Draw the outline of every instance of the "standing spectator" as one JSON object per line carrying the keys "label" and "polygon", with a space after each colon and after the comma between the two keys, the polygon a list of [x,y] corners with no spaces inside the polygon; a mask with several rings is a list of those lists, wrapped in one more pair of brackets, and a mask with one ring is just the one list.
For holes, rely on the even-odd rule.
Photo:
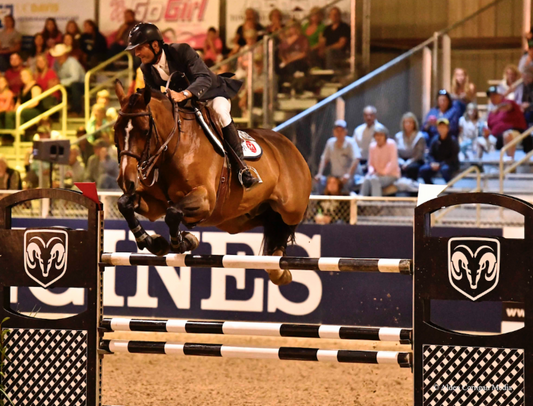
{"label": "standing spectator", "polygon": [[449,133],[449,120],[446,118],[440,118],[437,122],[437,127],[439,136],[433,139],[430,148],[428,157],[430,162],[426,164],[420,169],[420,175],[426,184],[433,184],[432,178],[439,173],[440,173],[447,184],[459,168],[459,146],[456,138]]}
{"label": "standing spectator", "polygon": [[217,29],[211,26],[208,30],[203,49],[203,57],[204,61],[208,67],[215,65],[222,57],[222,53],[223,45],[222,41],[218,35]]}
{"label": "standing spectator", "polygon": [[476,89],[475,84],[471,83],[468,75],[465,69],[461,68],[456,68],[453,73],[451,87],[451,96],[453,100],[453,104],[455,108],[459,111],[459,116],[463,115],[466,109],[466,105],[471,102],[475,101],[476,97]]}
{"label": "standing spectator", "polygon": [[62,34],[59,30],[55,18],[46,18],[45,25],[42,34],[47,48],[53,48],[57,44],[62,43]]}
{"label": "standing spectator", "polygon": [[12,53],[16,53],[20,52],[22,36],[15,28],[15,21],[12,15],[6,15],[3,20],[4,24],[4,29],[0,33],[0,71],[5,72],[9,65],[9,60]]}
{"label": "standing spectator", "polygon": [[398,156],[397,147],[395,141],[387,137],[388,131],[383,125],[376,125],[374,131],[374,137],[375,141],[370,144],[368,163],[368,172],[364,179],[361,189],[361,196],[382,196],[382,192],[383,188],[390,186],[400,177],[400,168],[398,162]]}
{"label": "standing spectator", "polygon": [[274,33],[284,28],[283,21],[283,17],[282,13],[279,9],[275,8],[270,11],[269,16],[269,18],[270,24],[267,26],[266,31],[269,35],[270,34]]}
{"label": "standing spectator", "polygon": [[352,187],[354,179],[354,175],[358,165],[361,156],[358,148],[351,138],[347,136],[347,125],[345,120],[338,120],[334,122],[333,134],[334,136],[327,141],[315,179],[319,184],[321,188],[324,187],[325,180],[323,173],[328,163],[330,164],[330,176],[336,177],[342,180],[346,192]]}
{"label": "standing spectator", "polygon": [[47,47],[42,33],[37,33],[34,37],[31,51],[29,57],[27,61],[27,65],[33,69],[35,69],[35,60],[38,55],[42,54],[46,56],[48,63],[49,67],[52,67],[54,62],[54,58],[50,55],[48,47]]}
{"label": "standing spectator", "polygon": [[85,71],[79,62],[74,58],[68,55],[70,49],[63,44],[57,44],[51,51],[51,55],[55,57],[56,61],[54,67],[60,82],[67,90],[72,111],[76,114],[80,114],[82,110],[82,105],[84,90],[84,85]]}
{"label": "standing spectator", "polygon": [[319,7],[313,7],[310,12],[309,21],[303,26],[302,30],[304,34],[307,38],[309,43],[309,47],[311,52],[311,62],[313,67],[320,66],[318,59],[319,40],[324,31],[326,26],[323,23],[323,19],[324,17],[322,9]]}
{"label": "standing spectator", "polygon": [[0,128],[6,128],[5,123],[6,112],[12,112],[15,107],[15,101],[13,92],[10,90],[8,82],[6,78],[0,75]]}
{"label": "standing spectator", "polygon": [[258,16],[256,12],[253,8],[247,8],[245,11],[245,16],[243,24],[238,27],[233,41],[235,46],[232,51],[233,54],[239,51],[241,47],[243,47],[247,44],[243,34],[246,29],[254,29],[257,33],[261,35],[259,39],[262,39],[264,28],[259,22]]}
{"label": "standing spectator", "polygon": [[465,114],[459,119],[459,139],[460,151],[467,160],[469,152],[476,152],[478,157],[482,157],[482,151],[478,145],[479,137],[482,135],[485,124],[480,118],[478,108],[475,103],[468,103]]}
{"label": "standing spectator", "polygon": [[110,56],[116,55],[125,50],[128,42],[128,38],[129,34],[133,27],[139,23],[135,18],[135,12],[131,9],[126,9],[124,12],[124,22],[119,28],[115,35],[114,42],[110,45],[109,52]]}
{"label": "standing spectator", "polygon": [[63,36],[63,41],[64,45],[70,48],[69,56],[73,57],[77,60],[81,62],[82,61],[84,56],[83,53],[80,48],[78,42],[71,34],[67,33]]}
{"label": "standing spectator", "polygon": [[84,166],[86,167],[88,163],[89,158],[94,154],[94,149],[92,144],[88,141],[86,137],[87,133],[84,127],[79,127],[76,132],[76,136],[78,140],[77,143]]}
{"label": "standing spectator", "polygon": [[[488,130],[496,139],[496,149],[500,150],[505,145],[509,143],[528,127],[523,114],[520,108],[516,102],[504,98],[503,94],[501,94],[497,86],[491,86],[487,91],[487,95],[495,108],[489,114],[487,122]],[[525,153],[531,151],[532,147],[531,137],[527,137],[522,142]],[[513,161],[516,147],[512,147],[507,150],[508,159]],[[489,134],[483,134],[486,136]]]}
{"label": "standing spectator", "polygon": [[2,155],[0,155],[0,190],[22,190],[22,185],[20,173],[16,170],[9,167],[6,158]]}
{"label": "standing spectator", "polygon": [[69,34],[77,41],[80,39],[81,35],[81,31],[76,21],[74,20],[69,20],[66,25],[65,34]]}
{"label": "standing spectator", "polygon": [[337,69],[345,60],[349,51],[350,43],[350,26],[342,21],[341,16],[341,12],[339,8],[335,6],[330,11],[329,17],[331,21],[330,25],[326,26],[320,38],[319,55],[321,58],[325,58],[325,65],[326,69]]}
{"label": "standing spectator", "polygon": [[424,157],[426,146],[426,142],[422,132],[419,131],[419,124],[416,117],[413,113],[409,112],[403,115],[401,121],[401,130],[395,136],[398,152],[399,160],[398,158],[402,176],[413,180],[417,181],[420,169],[424,162]]}
{"label": "standing spectator", "polygon": [[84,23],[84,32],[80,38],[80,48],[83,54],[83,65],[88,68],[92,68],[104,61],[105,61],[107,52],[107,43],[105,37],[99,32],[99,28],[93,20],[86,20]]}
{"label": "standing spectator", "polygon": [[7,80],[11,89],[17,98],[23,85],[21,77],[21,72],[24,68],[23,64],[22,59],[18,53],[13,53],[10,57],[10,67],[5,73],[5,77]]}
{"label": "standing spectator", "polygon": [[[57,75],[53,69],[49,69],[48,62],[46,56],[41,54],[36,57],[36,66],[35,73],[34,77],[36,82],[41,88],[43,92],[60,83]],[[57,105],[61,98],[61,94],[58,90],[54,95],[51,95],[46,98],[42,100],[42,105],[44,110],[47,110],[56,105]]]}
{"label": "standing spectator", "polygon": [[[300,23],[296,20],[292,20],[282,41],[279,47],[279,54],[282,62],[280,66],[280,78],[279,82],[280,86],[285,82],[291,82],[291,88],[295,89],[299,92],[303,91],[303,86],[296,83],[299,79],[299,83],[303,83],[302,79],[309,69],[308,56],[308,41],[305,35],[302,34]],[[300,72],[300,77],[296,77],[297,72]]]}
{"label": "standing spectator", "polygon": [[89,158],[85,171],[85,181],[92,182],[96,182],[97,188],[102,189],[118,189],[117,179],[118,175],[118,162],[110,157],[109,152],[109,145],[106,140],[100,139],[95,142],[94,147],[94,155]]}
{"label": "standing spectator", "polygon": [[383,125],[376,119],[377,113],[377,109],[373,106],[369,105],[364,108],[363,112],[363,116],[365,123],[360,125],[355,129],[353,134],[353,138],[357,145],[360,151],[361,155],[361,163],[364,164],[368,161],[369,148],[370,144],[373,140],[375,125]]}
{"label": "standing spectator", "polygon": [[431,145],[431,141],[439,135],[436,125],[438,119],[445,118],[449,121],[449,131],[450,135],[457,137],[458,133],[458,124],[460,115],[457,109],[453,107],[453,104],[451,96],[446,90],[442,89],[438,91],[437,98],[437,105],[430,110],[427,115],[422,129],[428,133],[427,144]]}
{"label": "standing spectator", "polygon": [[501,93],[509,100],[521,100],[521,95],[517,94],[519,85],[516,83],[521,77],[521,73],[516,65],[510,64],[505,67],[502,80],[498,86]]}
{"label": "standing spectator", "polygon": [[521,58],[518,65],[518,69],[522,74],[526,68],[533,65],[533,39],[529,39],[531,40],[528,40],[528,49],[527,51]]}

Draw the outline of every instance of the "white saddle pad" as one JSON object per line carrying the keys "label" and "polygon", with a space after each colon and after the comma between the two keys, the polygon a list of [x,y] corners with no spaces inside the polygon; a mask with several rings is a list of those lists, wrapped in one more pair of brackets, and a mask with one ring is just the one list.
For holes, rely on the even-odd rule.
{"label": "white saddle pad", "polygon": [[257,160],[261,157],[262,153],[262,149],[258,143],[247,133],[238,129],[238,133],[240,137],[243,151],[244,158],[248,160]]}

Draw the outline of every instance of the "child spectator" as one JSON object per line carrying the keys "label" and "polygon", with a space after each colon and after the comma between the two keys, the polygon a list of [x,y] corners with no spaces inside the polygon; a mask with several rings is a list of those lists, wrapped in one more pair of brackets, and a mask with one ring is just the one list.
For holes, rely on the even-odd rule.
{"label": "child spectator", "polygon": [[319,41],[322,34],[326,26],[323,23],[323,19],[324,17],[322,9],[319,7],[313,7],[311,10],[309,20],[302,28],[304,35],[307,37],[311,54],[311,60],[312,66],[320,66],[320,63],[317,62],[318,55]]}
{"label": "child spectator", "polygon": [[43,38],[47,48],[53,48],[57,44],[62,43],[62,34],[59,30],[55,18],[47,18],[45,22],[44,28],[42,32]]}
{"label": "child spectator", "polygon": [[105,37],[99,32],[99,28],[93,20],[86,20],[84,23],[84,32],[80,38],[80,48],[83,54],[83,65],[88,68],[92,68],[105,60],[107,55],[107,43]]}
{"label": "child spectator", "polygon": [[65,34],[69,34],[77,41],[80,39],[81,35],[81,31],[76,21],[74,20],[69,20],[67,23],[66,27]]}
{"label": "child spectator", "polygon": [[203,59],[207,66],[210,67],[216,64],[222,57],[222,53],[223,45],[222,41],[218,35],[217,29],[211,26],[208,30],[203,49]]}
{"label": "child spectator", "polygon": [[[305,35],[302,34],[300,23],[295,20],[291,20],[288,28],[279,47],[279,55],[281,60],[280,71],[280,78],[279,82],[280,86],[285,82],[291,82],[291,87],[303,92],[303,86],[296,83],[297,79],[303,79],[309,69],[308,56],[308,41]],[[296,72],[300,72],[300,77],[296,78]],[[303,84],[302,80],[298,81]]]}
{"label": "child spectator", "polygon": [[11,89],[17,98],[23,85],[21,78],[21,72],[24,68],[23,64],[22,59],[18,53],[13,53],[10,57],[10,68],[5,72],[5,76],[8,82]]}
{"label": "child spectator", "polygon": [[426,142],[424,136],[419,130],[419,125],[416,117],[413,113],[409,112],[403,115],[401,121],[401,130],[395,136],[398,152],[399,160],[398,158],[402,176],[414,180],[412,181],[417,181],[420,167],[424,164],[424,157],[426,146]]}
{"label": "child spectator", "polygon": [[79,62],[74,58],[68,55],[70,50],[70,49],[63,44],[57,44],[51,51],[51,55],[56,58],[54,69],[58,77],[60,82],[66,89],[69,95],[69,100],[72,111],[76,114],[80,114],[82,109],[82,105],[84,89],[84,85],[85,71]]}
{"label": "child spectator", "polygon": [[283,17],[282,13],[279,9],[275,8],[270,11],[269,15],[269,19],[270,23],[266,28],[266,32],[270,34],[274,33],[284,28],[283,21]]}
{"label": "child spectator", "polygon": [[70,48],[69,56],[74,57],[76,60],[81,61],[83,60],[83,53],[80,48],[78,42],[71,34],[67,33],[66,33],[63,38],[63,42],[65,46]]}
{"label": "child spectator", "polygon": [[0,71],[5,72],[9,65],[9,59],[12,53],[16,53],[20,52],[22,36],[15,28],[15,21],[12,15],[6,15],[3,20],[4,24],[4,29],[0,33]]}
{"label": "child spectator", "polygon": [[15,100],[13,92],[10,90],[8,82],[6,78],[0,75],[0,128],[6,128],[5,119],[6,113],[14,111],[15,105]]}
{"label": "child spectator", "polygon": [[130,31],[140,22],[135,19],[135,12],[131,9],[126,9],[124,12],[124,22],[119,28],[115,35],[114,42],[110,45],[109,52],[110,56],[116,55],[125,50],[128,43],[128,39]]}
{"label": "child spectator", "polygon": [[[349,213],[350,210],[348,201],[329,200],[322,200],[317,203],[317,213],[315,216],[315,223],[320,224],[341,223],[345,223],[350,220],[342,218],[342,214]],[[326,182],[326,186],[323,194],[326,196],[338,196],[347,195],[343,191],[344,185],[342,179],[333,176],[329,176]]]}
{"label": "child spectator", "polygon": [[482,135],[485,124],[480,118],[478,108],[475,103],[468,103],[465,114],[459,119],[459,139],[460,151],[466,159],[475,157],[469,157],[470,152],[471,153],[477,152],[477,156],[481,158],[482,152],[478,145],[478,138]]}
{"label": "child spectator", "polygon": [[376,119],[377,113],[377,109],[371,105],[367,105],[363,110],[363,116],[365,123],[358,126],[354,131],[353,135],[353,139],[358,146],[361,154],[361,163],[366,163],[368,159],[369,147],[373,139],[374,132],[375,126],[379,125],[384,126]]}
{"label": "child spectator", "polygon": [[427,144],[431,145],[431,141],[436,138],[439,134],[436,127],[437,120],[441,118],[446,118],[449,123],[449,131],[450,135],[457,137],[458,133],[458,124],[460,115],[457,109],[453,107],[453,102],[450,94],[446,90],[442,89],[437,92],[437,105],[430,110],[427,115],[422,129],[428,133]]}
{"label": "child spectator", "polygon": [[[110,122],[116,120],[118,116],[118,114],[117,110],[113,107],[108,107],[110,103],[110,98],[109,91],[106,88],[98,92],[97,93],[96,104],[103,104],[106,109],[105,115],[108,122]],[[142,88],[145,86],[142,86],[138,88]]]}
{"label": "child spectator", "polygon": [[437,122],[438,137],[434,138],[431,143],[428,157],[430,161],[420,168],[420,175],[426,184],[433,184],[432,178],[440,173],[447,184],[459,168],[459,146],[456,138],[451,135],[449,131],[449,120],[446,118],[440,118]]}
{"label": "child spectator", "polygon": [[498,86],[501,93],[509,100],[517,101],[522,98],[516,94],[517,88],[516,82],[521,78],[521,73],[516,65],[510,64],[505,67],[502,80]]}
{"label": "child spectator", "polygon": [[96,182],[98,189],[118,189],[118,185],[116,180],[118,176],[118,162],[110,157],[109,152],[109,145],[107,141],[100,139],[95,142],[94,147],[94,155],[89,158],[85,171],[85,181],[90,182]]}
{"label": "child spectator", "polygon": [[451,95],[453,102],[454,107],[459,111],[459,116],[463,115],[466,109],[466,105],[471,102],[475,101],[476,97],[476,89],[475,84],[471,83],[468,75],[465,69],[461,68],[456,68],[453,73],[451,87]]}
{"label": "child spectator", "polygon": [[383,125],[376,125],[374,131],[374,137],[375,141],[370,144],[368,164],[368,172],[364,179],[361,189],[361,196],[382,196],[382,189],[391,185],[400,178],[400,168],[398,162],[398,154],[396,144],[394,140],[387,138],[388,131]]}
{"label": "child spectator", "polygon": [[335,6],[330,11],[329,17],[331,21],[330,25],[326,26],[320,38],[319,55],[321,58],[325,58],[325,65],[326,69],[337,69],[345,60],[349,51],[350,41],[350,26],[342,21],[342,17],[340,9]]}
{"label": "child spectator", "polygon": [[2,155],[0,155],[0,190],[22,190],[22,185],[20,173],[16,170],[9,167],[6,158]]}

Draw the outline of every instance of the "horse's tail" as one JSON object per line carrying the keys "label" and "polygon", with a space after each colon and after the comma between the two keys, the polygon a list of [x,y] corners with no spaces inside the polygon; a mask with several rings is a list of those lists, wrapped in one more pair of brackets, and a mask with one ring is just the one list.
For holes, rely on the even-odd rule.
{"label": "horse's tail", "polygon": [[281,250],[285,253],[288,244],[295,244],[295,234],[297,225],[289,225],[284,222],[280,214],[276,212],[270,207],[263,215],[263,227],[264,231],[263,246],[263,255],[272,255],[277,250]]}

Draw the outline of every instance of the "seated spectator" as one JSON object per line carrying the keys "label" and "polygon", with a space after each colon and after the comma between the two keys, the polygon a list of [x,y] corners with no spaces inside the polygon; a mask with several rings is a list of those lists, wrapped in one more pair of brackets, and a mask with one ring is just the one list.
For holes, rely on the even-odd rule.
{"label": "seated spectator", "polygon": [[76,145],[71,145],[68,166],[66,167],[65,178],[65,187],[72,188],[76,182],[83,182],[85,175],[85,168],[81,160],[80,155],[81,155],[79,147]]}
{"label": "seated spectator", "polygon": [[396,143],[395,141],[387,137],[388,131],[383,125],[375,125],[374,132],[374,140],[370,145],[369,149],[368,168],[368,172],[365,177],[361,189],[361,196],[382,196],[382,189],[391,185],[399,178],[401,173],[398,161],[398,155]]}
{"label": "seated spectator", "polygon": [[527,52],[525,52],[519,61],[518,66],[519,72],[523,73],[526,68],[533,65],[533,39],[529,39],[531,40],[528,40],[528,48]]}
{"label": "seated spectator", "polygon": [[[59,80],[54,70],[49,68],[47,59],[45,55],[41,54],[36,57],[36,66],[35,73],[34,77],[36,82],[41,88],[43,92],[59,84]],[[41,102],[44,110],[47,110],[56,105],[57,105],[61,98],[61,94],[59,91],[52,95],[49,96]]]}
{"label": "seated spectator", "polygon": [[70,48],[69,56],[73,57],[80,62],[83,61],[84,55],[79,46],[78,42],[71,34],[67,33],[63,36],[63,44],[68,47]]}
{"label": "seated spectator", "polygon": [[314,179],[319,183],[319,189],[324,188],[326,179],[323,174],[327,164],[330,163],[330,176],[336,177],[342,180],[345,191],[349,191],[353,185],[355,172],[359,163],[361,155],[357,146],[350,137],[347,137],[347,125],[345,120],[337,120],[334,124],[333,133],[334,137],[330,138],[327,142],[322,155],[318,171]]}
{"label": "seated spectator", "polygon": [[[262,60],[254,61],[253,78],[252,84],[253,88],[253,101],[252,106],[255,108],[262,108],[263,101],[264,81],[264,77],[263,73],[264,65]],[[239,100],[238,104],[241,110],[242,116],[246,116],[248,113],[248,76],[244,77],[244,82],[239,93]]]}
{"label": "seated spectator", "polygon": [[521,84],[517,87],[517,91],[515,93],[519,98],[515,99],[516,103],[519,104],[524,114],[528,128],[533,122],[533,67],[527,67],[522,76],[523,80]]}
{"label": "seated spectator", "polygon": [[96,182],[97,188],[100,189],[118,189],[117,179],[118,175],[118,162],[110,157],[109,152],[109,143],[102,139],[95,141],[94,148],[94,155],[89,158],[87,166],[86,165],[84,180],[87,182]]}
{"label": "seated spectator", "polygon": [[323,23],[324,16],[321,7],[313,7],[311,10],[309,20],[302,28],[302,31],[307,38],[308,39],[309,47],[311,54],[311,61],[312,67],[320,66],[319,60],[317,62],[318,56],[319,40],[326,27]]}
{"label": "seated spectator", "polygon": [[[487,90],[487,94],[495,108],[490,112],[487,120],[488,130],[496,139],[496,149],[499,150],[518,136],[527,128],[527,124],[523,114],[520,108],[516,102],[504,98],[503,94],[500,94],[497,86],[492,86]],[[521,141],[525,152],[529,152],[533,148],[531,136]],[[508,159],[513,161],[516,147],[512,147],[507,150]]]}
{"label": "seated spectator", "polygon": [[11,54],[20,52],[22,36],[15,28],[15,21],[12,15],[6,15],[3,20],[4,24],[4,29],[0,33],[0,71],[4,72],[8,69],[9,65],[9,61]]}
{"label": "seated spectator", "polygon": [[401,129],[395,136],[399,158],[398,159],[402,176],[414,180],[412,181],[417,181],[420,167],[424,164],[424,157],[426,146],[426,142],[424,136],[419,130],[419,125],[416,117],[413,113],[409,112],[403,115],[401,121]]}
{"label": "seated spectator", "polygon": [[[104,89],[96,93],[98,94],[97,95],[96,102],[98,104],[103,104],[106,109],[106,111],[105,116],[108,122],[110,122],[116,120],[118,116],[118,114],[117,110],[113,107],[108,107],[110,103],[110,95],[108,90]],[[143,88],[145,86],[143,86],[139,88]]]}
{"label": "seated spectator", "polygon": [[325,69],[337,69],[346,59],[348,55],[350,47],[350,26],[342,21],[341,10],[336,6],[331,9],[329,16],[331,23],[330,25],[326,26],[320,38],[318,57],[325,59]]}
{"label": "seated spectator", "polygon": [[116,55],[125,50],[128,43],[128,38],[130,31],[140,22],[135,19],[135,12],[131,9],[126,9],[124,12],[124,22],[119,28],[115,35],[114,42],[110,45],[109,52],[109,57]]}
{"label": "seated spectator", "polygon": [[105,105],[97,103],[92,106],[92,112],[86,128],[89,135],[89,142],[93,142],[97,139],[102,138],[106,138],[109,142],[110,138],[111,127],[107,127],[101,131],[99,131],[100,128],[108,124],[106,117]]}
{"label": "seated spectator", "polygon": [[214,65],[222,59],[222,54],[223,44],[215,27],[209,27],[203,48],[203,59],[207,66],[210,67]]}
{"label": "seated spectator", "polygon": [[9,85],[7,80],[4,76],[0,76],[0,128],[6,128],[5,119],[7,112],[12,112],[15,107],[15,100],[13,92],[10,90]]}
{"label": "seated spectator", "polygon": [[279,9],[275,8],[270,11],[269,16],[269,18],[270,24],[267,26],[266,31],[269,35],[270,34],[274,33],[284,28],[283,21],[283,17],[282,13]]}
{"label": "seated spectator", "polygon": [[94,154],[94,149],[92,144],[88,141],[86,137],[87,133],[84,127],[79,127],[76,132],[77,142],[78,147],[80,151],[80,155],[84,166],[86,167],[88,163],[89,158]]}
{"label": "seated spectator", "polygon": [[459,119],[459,139],[460,151],[463,155],[465,159],[474,158],[474,156],[468,156],[475,153],[479,159],[482,155],[482,150],[479,148],[478,143],[479,139],[482,135],[485,124],[480,118],[478,108],[475,103],[468,103],[465,114]]}
{"label": "seated spectator", "polygon": [[377,114],[377,109],[373,106],[369,105],[364,108],[363,112],[363,116],[365,123],[358,126],[354,131],[353,135],[353,139],[357,145],[361,155],[361,163],[364,164],[367,162],[368,158],[369,148],[370,144],[373,140],[375,126],[380,125],[384,127],[376,118]]}
{"label": "seated spectator", "polygon": [[455,137],[450,134],[449,129],[449,122],[447,118],[439,118],[437,122],[438,136],[432,140],[429,151],[428,157],[429,163],[427,163],[420,168],[420,175],[426,184],[433,184],[432,178],[440,173],[447,184],[451,180],[453,176],[459,169],[459,146]]}
{"label": "seated spectator", "polygon": [[245,11],[245,15],[244,22],[237,28],[235,36],[233,40],[234,46],[230,54],[238,53],[246,44],[246,40],[244,37],[244,31],[252,29],[256,31],[260,37],[257,39],[262,39],[264,28],[259,22],[258,16],[256,12],[253,8],[247,8]]}
{"label": "seated spectator", "polygon": [[303,91],[304,78],[309,69],[308,54],[308,40],[302,33],[300,23],[292,19],[279,47],[279,54],[281,61],[279,74],[280,76],[279,81],[280,87],[279,91],[281,91],[281,85],[285,82],[291,82],[291,88],[296,90],[297,94]]}
{"label": "seated spectator", "polygon": [[10,88],[17,98],[23,85],[21,77],[21,72],[24,68],[23,64],[22,59],[18,53],[13,53],[10,57],[10,68],[5,72],[5,76],[9,84]]}
{"label": "seated spectator", "polygon": [[6,158],[2,155],[0,155],[0,190],[22,190],[22,183],[20,173],[16,170],[9,167]]}
{"label": "seated spectator", "polygon": [[[245,30],[243,35],[247,44],[240,50],[242,51],[254,48],[253,49],[253,60],[255,61],[262,60],[263,56],[263,51],[262,46],[255,46],[258,40],[257,32],[252,29],[248,30]],[[242,80],[248,75],[248,66],[250,59],[250,54],[246,54],[239,57],[237,64],[237,68],[235,72],[235,77]]]}
{"label": "seated spectator", "polygon": [[69,34],[77,41],[80,39],[81,35],[81,31],[76,21],[74,20],[69,20],[66,25],[65,34]]}
{"label": "seated spectator", "polygon": [[84,90],[85,71],[79,62],[74,58],[68,55],[71,50],[63,44],[58,44],[51,50],[51,54],[56,60],[54,67],[60,82],[66,89],[68,93],[68,99],[70,103],[71,109],[75,114],[81,114]]}
{"label": "seated spectator", "polygon": [[84,32],[79,39],[80,48],[83,54],[83,65],[87,68],[92,68],[106,60],[107,54],[107,43],[105,37],[99,32],[99,28],[93,20],[86,20],[84,23]]}
{"label": "seated spectator", "polygon": [[42,54],[46,56],[48,63],[49,67],[53,67],[54,59],[50,54],[43,37],[42,33],[37,33],[34,38],[30,55],[27,61],[28,66],[35,70],[35,64],[36,64],[35,60],[37,56]]}
{"label": "seated spectator", "polygon": [[471,102],[475,101],[476,97],[476,89],[475,84],[471,83],[468,75],[465,69],[461,68],[456,68],[453,73],[451,87],[452,88],[450,94],[452,98],[453,102],[453,106],[458,110],[460,116],[463,115],[466,109],[466,105]]}
{"label": "seated spectator", "polygon": [[517,101],[517,99],[521,99],[521,94],[519,97],[516,93],[519,86],[516,82],[521,78],[521,73],[516,65],[510,64],[505,67],[502,80],[498,86],[501,93],[509,100]]}
{"label": "seated spectator", "polygon": [[[349,222],[349,219],[343,218],[343,214],[349,213],[350,209],[348,201],[332,200],[322,200],[317,203],[317,213],[315,216],[315,223],[320,224],[343,223]],[[343,191],[344,185],[342,179],[333,176],[329,176],[326,182],[326,186],[323,194],[326,196],[338,196],[347,195]]]}
{"label": "seated spectator", "polygon": [[453,102],[450,94],[445,89],[440,89],[437,95],[437,105],[430,110],[426,116],[423,126],[423,130],[427,132],[427,136],[426,140],[428,145],[431,145],[431,141],[439,135],[436,125],[438,119],[445,118],[449,121],[449,134],[456,137],[458,136],[458,124],[460,115],[457,109],[453,106]]}
{"label": "seated spectator", "polygon": [[62,43],[63,37],[61,31],[59,31],[55,18],[46,18],[45,25],[42,34],[47,48],[51,49],[57,44]]}

